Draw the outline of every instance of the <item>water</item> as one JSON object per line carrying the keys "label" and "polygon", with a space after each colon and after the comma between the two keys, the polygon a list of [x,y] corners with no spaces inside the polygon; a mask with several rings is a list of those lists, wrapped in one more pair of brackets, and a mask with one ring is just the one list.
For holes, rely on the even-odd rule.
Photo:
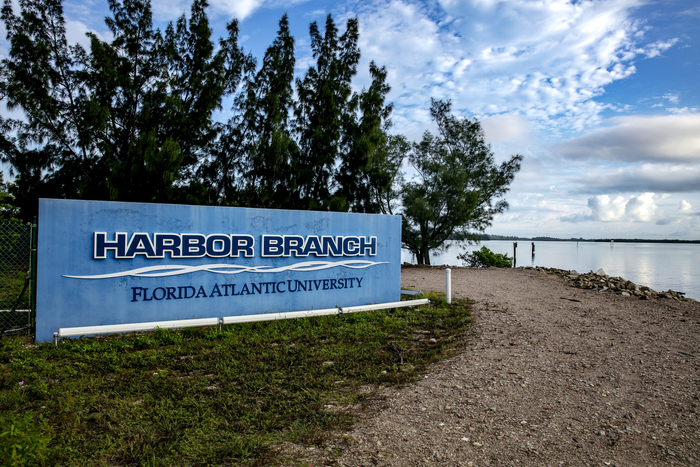
{"label": "water", "polygon": [[[518,241],[516,266],[534,266],[551,267],[582,272],[596,271],[601,267],[609,276],[619,276],[641,285],[646,285],[657,291],[670,290],[685,292],[685,296],[700,301],[700,244],[642,243],[572,242],[535,242],[535,256],[531,254],[532,250],[530,241]],[[505,253],[513,257],[513,241],[483,241],[476,245],[466,246],[453,246],[441,254],[431,254],[431,264],[438,265],[462,266],[462,262],[456,258],[458,254],[479,249],[484,246],[496,253]],[[415,263],[415,258],[406,250],[402,250],[402,261]]]}

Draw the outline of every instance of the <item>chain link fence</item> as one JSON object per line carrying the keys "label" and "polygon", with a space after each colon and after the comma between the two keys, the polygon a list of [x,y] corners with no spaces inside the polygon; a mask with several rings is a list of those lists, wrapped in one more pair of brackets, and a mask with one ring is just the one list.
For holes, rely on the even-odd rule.
{"label": "chain link fence", "polygon": [[17,334],[30,334],[34,324],[34,298],[35,288],[32,274],[36,248],[35,244],[36,232],[35,226],[12,222],[6,222],[0,221],[0,337]]}

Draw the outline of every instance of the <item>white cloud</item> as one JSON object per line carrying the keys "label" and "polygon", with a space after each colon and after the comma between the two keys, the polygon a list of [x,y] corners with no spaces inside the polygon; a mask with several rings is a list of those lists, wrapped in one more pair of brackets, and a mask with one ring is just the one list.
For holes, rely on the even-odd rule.
{"label": "white cloud", "polygon": [[88,51],[90,50],[90,40],[86,35],[87,32],[92,32],[100,39],[103,41],[108,42],[112,40],[111,34],[109,32],[102,34],[90,28],[83,22],[75,20],[66,20],[66,39],[69,44],[78,44]]}
{"label": "white cloud", "polygon": [[689,113],[684,115],[638,116],[615,117],[609,120],[614,126],[595,130],[583,136],[563,141],[552,146],[552,153],[571,159],[585,160],[590,159],[633,162],[648,161],[700,161],[700,113]]}
{"label": "white cloud", "polygon": [[189,14],[191,6],[191,1],[187,0],[152,0],[151,4],[154,16],[163,21],[169,21],[178,18],[184,14]]}
{"label": "white cloud", "polygon": [[[78,1],[65,1],[63,4],[66,17],[77,17],[83,20],[95,19],[95,15],[93,14],[93,10],[97,3],[95,0],[82,0]],[[16,0],[14,3],[15,11],[18,11]]]}
{"label": "white cloud", "polygon": [[692,16],[699,18],[700,18],[700,6],[695,6],[697,7],[690,8],[682,12],[682,14]]}
{"label": "white cloud", "polygon": [[243,20],[251,15],[257,10],[263,8],[291,7],[291,6],[307,2],[309,0],[211,0],[210,3],[214,9],[239,19]]}
{"label": "white cloud", "polygon": [[679,98],[680,96],[678,94],[668,93],[664,95],[663,98],[664,99],[668,100],[670,103],[677,104],[679,103]]}
{"label": "white cloud", "polygon": [[678,209],[674,211],[670,210],[666,210],[657,222],[657,225],[677,225],[685,222],[689,223],[691,228],[699,223],[700,219],[700,213],[694,212],[691,204],[685,200],[681,200],[679,204]]}
{"label": "white cloud", "polygon": [[700,165],[682,164],[644,164],[640,166],[626,166],[609,171],[605,168],[596,168],[579,177],[575,177],[570,180],[581,186],[575,191],[583,193],[619,192],[617,193],[647,191],[673,193],[690,192],[700,193]]}
{"label": "white cloud", "polygon": [[649,58],[652,58],[661,55],[661,53],[670,48],[678,42],[678,38],[672,38],[674,39],[664,41],[662,40],[656,42],[648,45],[643,49],[639,51],[644,54]]}
{"label": "white cloud", "polygon": [[681,107],[683,108],[675,107],[671,107],[666,110],[675,115],[688,115],[697,114],[699,109],[696,107],[691,108],[687,107]]}
{"label": "white cloud", "polygon": [[[310,0],[210,0],[210,7],[215,14],[223,14],[227,16],[227,20],[236,18],[242,21],[250,16],[258,10],[264,8],[288,7],[309,1]],[[184,13],[188,14],[191,6],[191,0],[152,0],[152,6],[154,13],[161,19],[171,20],[180,16]],[[214,16],[215,15],[210,15],[210,19]]]}
{"label": "white cloud", "polygon": [[588,205],[591,210],[590,216],[591,220],[606,221],[615,221],[620,220],[625,211],[625,201],[623,197],[619,196],[612,200],[606,195],[600,195],[588,199]]}
{"label": "white cloud", "polygon": [[66,23],[66,39],[69,44],[77,44],[81,45],[84,49],[89,50],[90,46],[90,41],[86,34],[90,30],[87,25],[79,21],[67,20]]}
{"label": "white cloud", "polygon": [[[668,101],[668,103],[673,104],[678,104],[680,101],[680,95],[676,93],[667,93],[660,97],[646,97],[639,100],[640,103],[645,101],[664,100]],[[662,102],[658,102],[652,105],[651,108],[664,107],[666,103]]]}
{"label": "white cloud", "polygon": [[322,9],[318,9],[310,12],[305,13],[304,16],[307,17],[320,16],[324,16],[326,15],[326,11]]}
{"label": "white cloud", "polygon": [[363,62],[375,61],[389,70],[388,81],[393,87],[390,99],[406,105],[425,106],[430,97],[453,99],[454,110],[484,118],[493,114],[515,113],[525,116],[538,128],[548,129],[552,139],[569,130],[582,130],[600,122],[599,114],[606,106],[595,101],[606,85],[635,73],[634,59],[647,57],[673,46],[675,38],[643,45],[643,25],[631,19],[631,11],[645,3],[641,0],[578,1],[550,0],[532,1],[439,0],[441,10],[434,5],[406,0],[385,0],[357,7],[361,30],[360,40]]}
{"label": "white cloud", "polygon": [[644,194],[631,198],[625,206],[625,214],[630,220],[644,222],[648,222],[652,220],[657,208],[655,201],[655,193],[644,193]]}
{"label": "white cloud", "polygon": [[528,145],[531,141],[531,136],[533,131],[532,126],[527,118],[521,115],[509,114],[503,114],[484,118],[481,122],[485,135],[486,141],[491,144],[508,143],[513,143],[523,145]]}
{"label": "white cloud", "polygon": [[262,7],[266,3],[265,0],[212,0],[211,5],[214,9],[228,14],[241,20],[242,20],[251,15],[256,10]]}
{"label": "white cloud", "polygon": [[613,222],[625,221],[642,222],[649,222],[654,219],[658,207],[656,201],[663,199],[668,195],[659,195],[650,192],[628,198],[620,196],[612,199],[607,195],[597,195],[588,199],[589,213],[579,213],[569,216],[562,217],[561,220],[565,222],[579,222],[590,221]]}

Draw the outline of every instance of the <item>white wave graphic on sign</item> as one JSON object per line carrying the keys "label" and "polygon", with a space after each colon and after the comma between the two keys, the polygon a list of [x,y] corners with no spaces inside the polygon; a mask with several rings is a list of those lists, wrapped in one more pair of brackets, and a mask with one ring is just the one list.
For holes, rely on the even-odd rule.
{"label": "white wave graphic on sign", "polygon": [[84,276],[63,275],[62,277],[78,279],[105,279],[123,277],[168,277],[202,271],[219,274],[239,274],[244,272],[255,273],[275,273],[287,271],[294,271],[305,272],[316,271],[338,267],[342,267],[354,269],[362,269],[381,264],[388,264],[388,262],[375,262],[360,260],[349,260],[340,262],[310,261],[280,267],[264,266],[245,266],[229,264],[219,264],[192,266],[168,265],[145,267],[116,273]]}

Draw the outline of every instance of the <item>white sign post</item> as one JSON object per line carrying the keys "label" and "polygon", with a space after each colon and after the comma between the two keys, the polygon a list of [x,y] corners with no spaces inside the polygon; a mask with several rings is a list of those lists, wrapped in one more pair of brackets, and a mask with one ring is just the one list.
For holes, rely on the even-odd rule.
{"label": "white sign post", "polygon": [[452,301],[451,280],[451,269],[447,267],[446,272],[446,297],[447,303],[451,303]]}

